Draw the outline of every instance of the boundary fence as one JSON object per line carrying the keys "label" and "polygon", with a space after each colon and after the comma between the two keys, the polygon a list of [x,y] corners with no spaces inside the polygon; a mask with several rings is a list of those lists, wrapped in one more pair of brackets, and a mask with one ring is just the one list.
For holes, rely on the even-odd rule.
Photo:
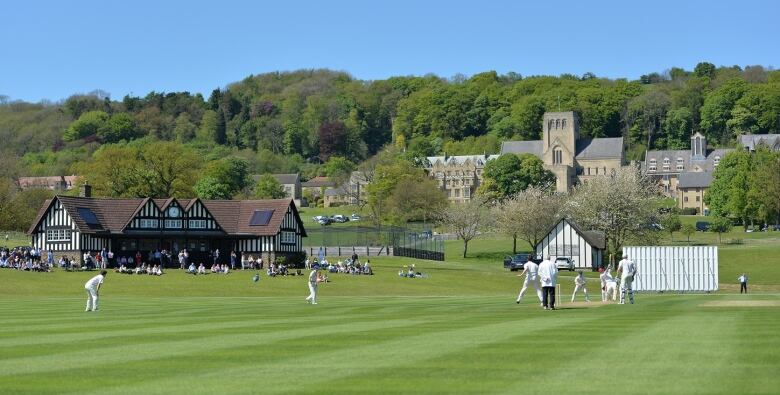
{"label": "boundary fence", "polygon": [[444,244],[441,238],[425,232],[420,233],[401,227],[352,227],[344,228],[322,227],[318,229],[307,229],[308,237],[304,238],[304,249],[310,256],[317,257],[321,255],[326,256],[345,256],[355,254],[366,256],[402,256],[411,258],[444,261]]}

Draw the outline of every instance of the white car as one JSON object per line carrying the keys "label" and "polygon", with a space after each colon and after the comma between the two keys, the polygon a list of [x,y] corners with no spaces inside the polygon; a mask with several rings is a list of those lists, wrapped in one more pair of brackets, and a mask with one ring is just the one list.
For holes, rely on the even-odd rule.
{"label": "white car", "polygon": [[555,260],[556,269],[563,270],[575,271],[574,263],[570,258],[564,257],[557,257]]}

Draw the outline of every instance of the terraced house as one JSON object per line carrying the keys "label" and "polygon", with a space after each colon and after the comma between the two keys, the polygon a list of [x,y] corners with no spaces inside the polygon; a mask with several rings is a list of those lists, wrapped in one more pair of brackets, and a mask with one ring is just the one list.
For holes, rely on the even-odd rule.
{"label": "terraced house", "polygon": [[85,252],[94,252],[105,248],[114,252],[116,256],[133,256],[139,251],[143,254],[157,250],[168,250],[175,254],[186,248],[194,260],[207,260],[217,248],[224,262],[232,251],[262,256],[267,261],[277,256],[297,256],[302,250],[302,238],[307,236],[293,199],[263,200],[243,200],[159,199],[143,198],[131,199],[91,198],[88,192],[79,197],[57,196],[46,201],[28,231],[33,245],[42,249],[80,257]]}

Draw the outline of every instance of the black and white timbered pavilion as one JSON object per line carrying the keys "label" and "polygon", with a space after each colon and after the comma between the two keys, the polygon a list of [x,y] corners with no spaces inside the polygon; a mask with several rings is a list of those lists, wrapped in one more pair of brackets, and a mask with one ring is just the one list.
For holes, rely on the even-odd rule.
{"label": "black and white timbered pavilion", "polygon": [[126,199],[56,196],[45,202],[28,232],[32,240],[32,245],[43,250],[51,250],[57,255],[71,255],[78,259],[86,252],[94,253],[105,248],[114,252],[115,256],[133,256],[140,251],[145,258],[149,251],[168,250],[175,254],[186,248],[192,261],[206,260],[214,250],[219,249],[223,263],[227,260],[231,251],[263,257],[266,262],[277,256],[297,256],[302,250],[302,239],[307,234],[292,199],[266,200],[238,200],[164,199]]}
{"label": "black and white timbered pavilion", "polygon": [[583,231],[573,222],[565,218],[555,224],[546,235],[535,247],[536,253],[543,256],[549,256],[553,260],[559,257],[563,257],[570,258],[574,263],[575,268],[582,269],[596,269],[602,265],[604,252],[606,247],[604,233],[597,231]]}

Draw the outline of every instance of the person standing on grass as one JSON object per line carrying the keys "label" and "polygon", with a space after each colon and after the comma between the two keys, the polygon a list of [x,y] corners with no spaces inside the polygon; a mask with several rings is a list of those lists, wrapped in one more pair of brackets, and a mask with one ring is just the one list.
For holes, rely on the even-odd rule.
{"label": "person standing on grass", "polygon": [[575,286],[574,290],[572,294],[571,302],[574,302],[577,292],[581,290],[584,294],[586,302],[589,302],[589,298],[588,293],[586,287],[586,279],[582,270],[580,270],[574,280]]}
{"label": "person standing on grass", "polygon": [[517,276],[520,277],[525,276],[524,282],[516,301],[518,305],[521,301],[523,296],[527,289],[529,284],[533,285],[539,300],[541,303],[543,300],[542,291],[540,290],[539,283],[538,273],[539,267],[536,263],[532,261],[532,258],[529,254],[528,261],[524,264],[524,268],[522,273]]}
{"label": "person standing on grass", "polygon": [[319,267],[316,265],[314,265],[308,277],[308,285],[310,293],[308,297],[305,300],[309,303],[316,305],[317,301],[316,302],[318,283],[320,282]]}
{"label": "person standing on grass", "polygon": [[93,277],[85,283],[85,289],[88,294],[86,309],[85,311],[98,311],[98,304],[99,290],[107,274],[107,270],[102,270],[99,274]]}
{"label": "person standing on grass", "polygon": [[738,278],[738,279],[740,283],[740,294],[744,293],[747,294],[747,287],[748,277],[746,273],[742,273]]}
{"label": "person standing on grass", "polygon": [[633,282],[635,277],[638,272],[636,264],[632,261],[628,259],[628,256],[624,254],[618,266],[617,273],[621,279],[620,298],[619,304],[625,304],[625,297],[628,292],[630,303],[634,305]]}
{"label": "person standing on grass", "polygon": [[550,259],[549,255],[539,264],[538,274],[541,281],[543,298],[542,300],[542,304],[545,310],[555,310],[555,286],[556,286],[558,270],[554,263]]}

